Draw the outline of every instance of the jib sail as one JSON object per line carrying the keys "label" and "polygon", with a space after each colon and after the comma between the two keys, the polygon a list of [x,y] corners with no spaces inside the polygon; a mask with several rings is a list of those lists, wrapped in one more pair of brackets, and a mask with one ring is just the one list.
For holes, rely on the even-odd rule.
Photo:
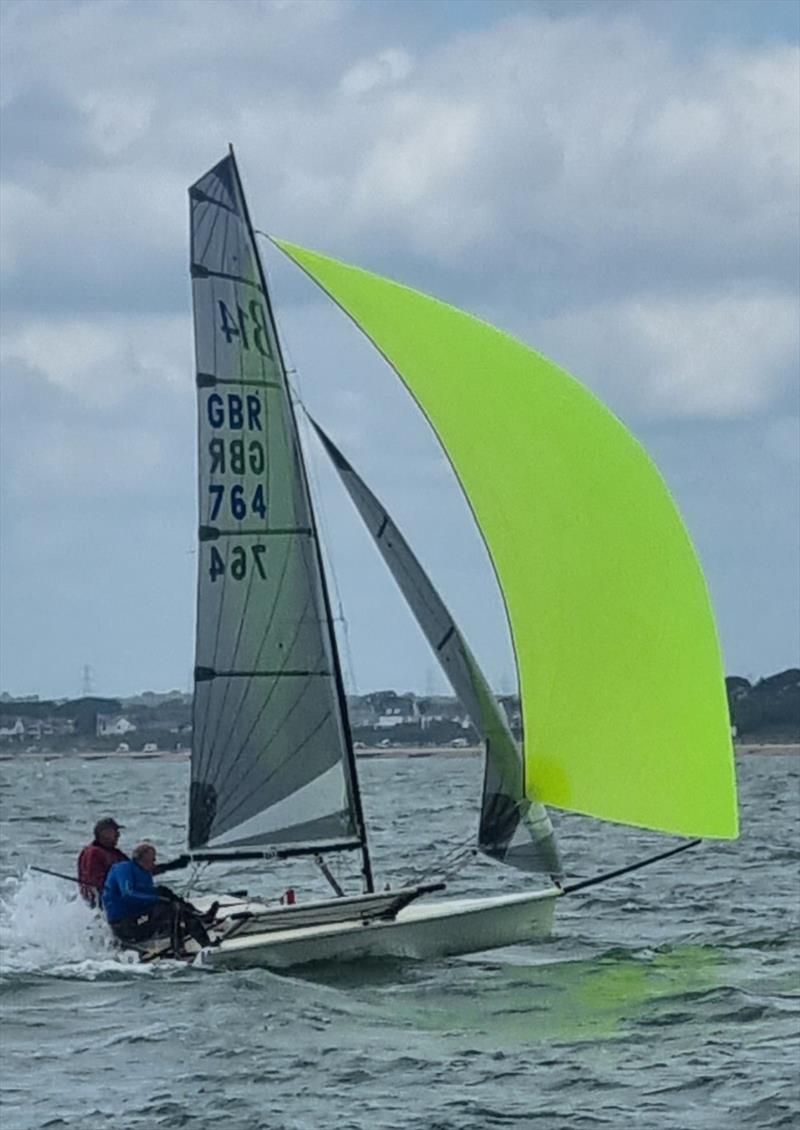
{"label": "jib sail", "polygon": [[324,431],[312,420],[319,437],[359,513],[441,665],[453,689],[485,745],[486,760],[478,846],[487,855],[524,870],[538,870],[557,877],[562,872],[553,829],[547,811],[540,803],[526,796],[523,758],[503,713],[475,659],[437,591],[387,511]]}

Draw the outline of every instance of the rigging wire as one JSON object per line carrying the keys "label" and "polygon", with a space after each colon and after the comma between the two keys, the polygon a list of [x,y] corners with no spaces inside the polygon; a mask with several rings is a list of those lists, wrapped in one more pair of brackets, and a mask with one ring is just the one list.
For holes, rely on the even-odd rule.
{"label": "rigging wire", "polygon": [[[348,688],[350,695],[358,695],[358,689],[349,632],[349,624],[345,615],[337,576],[332,557],[327,548],[331,543],[326,511],[323,504],[323,496],[320,487],[314,459],[306,461],[307,471],[314,500],[315,511],[322,536],[321,540],[325,561],[326,575],[331,579],[335,606],[334,623],[339,629],[339,638],[342,644]],[[309,426],[309,413],[298,391],[295,395],[295,402],[301,410],[298,421],[303,420],[302,429],[305,439],[306,450],[310,450],[314,442]]]}
{"label": "rigging wire", "polygon": [[477,856],[477,848],[473,844],[474,834],[470,833],[467,837],[459,841],[449,849],[439,861],[423,868],[410,869],[408,873],[408,882],[413,885],[418,885],[435,876],[445,879],[451,877],[461,870],[465,864]]}
{"label": "rigging wire", "polygon": [[[327,579],[332,590],[334,609],[333,621],[337,628],[343,654],[348,693],[358,695],[358,689],[349,634],[349,625],[344,613],[337,573],[328,548],[332,543],[317,472],[316,461],[309,457],[305,462],[317,523],[321,536],[321,549],[323,554]],[[287,363],[286,368],[287,385],[294,405],[300,409],[297,417],[298,432],[302,434],[302,445],[305,452],[313,452],[314,446],[308,421],[309,415],[303,395],[301,375],[293,357],[291,347],[283,330],[278,312],[273,310],[273,319],[279,338],[281,351]],[[269,270],[265,257],[262,256],[262,265],[269,287],[271,283]],[[268,234],[258,228],[253,233],[272,245]]]}
{"label": "rigging wire", "polygon": [[207,862],[199,861],[193,864],[191,872],[186,881],[184,894],[188,896],[199,882],[202,876],[209,866]]}
{"label": "rigging wire", "polygon": [[449,862],[441,861],[439,865],[430,867],[419,873],[412,873],[410,882],[414,885],[419,885],[434,878],[443,882],[453,878],[470,862],[475,858],[478,850],[474,847],[462,848],[461,853],[453,855]]}

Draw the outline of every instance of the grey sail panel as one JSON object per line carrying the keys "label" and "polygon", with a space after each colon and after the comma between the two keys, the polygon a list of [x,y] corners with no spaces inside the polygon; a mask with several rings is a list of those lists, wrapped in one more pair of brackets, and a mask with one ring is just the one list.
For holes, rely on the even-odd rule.
{"label": "grey sail panel", "polygon": [[190,189],[193,294],[198,395],[199,477],[199,542],[194,727],[188,844],[192,849],[359,844],[363,839],[345,709],[337,681],[337,659],[295,423],[270,308],[232,155],[218,164]]}
{"label": "grey sail panel", "polygon": [[390,516],[326,433],[312,420],[320,439],[395,580],[408,603],[458,697],[486,747],[486,762],[478,847],[487,855],[522,869],[541,871],[556,877],[562,871],[552,826],[544,806],[525,797],[523,758],[501,709],[467,644],[428,577]]}

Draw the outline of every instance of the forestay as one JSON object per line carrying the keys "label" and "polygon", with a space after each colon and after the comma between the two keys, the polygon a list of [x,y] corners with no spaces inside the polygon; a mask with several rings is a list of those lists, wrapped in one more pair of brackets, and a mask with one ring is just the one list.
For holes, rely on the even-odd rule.
{"label": "forestay", "polygon": [[314,523],[291,404],[266,288],[232,154],[190,188],[193,286],[199,418],[199,552],[194,724],[189,832],[190,848],[319,847],[361,846],[363,831],[346,709]]}
{"label": "forestay", "polygon": [[550,818],[542,805],[526,797],[523,759],[503,714],[477,662],[447,608],[390,515],[322,428],[312,419],[313,426],[383,558],[410,607],[460,701],[486,748],[484,783],[478,845],[485,854],[522,869],[542,871],[555,877],[562,871]]}

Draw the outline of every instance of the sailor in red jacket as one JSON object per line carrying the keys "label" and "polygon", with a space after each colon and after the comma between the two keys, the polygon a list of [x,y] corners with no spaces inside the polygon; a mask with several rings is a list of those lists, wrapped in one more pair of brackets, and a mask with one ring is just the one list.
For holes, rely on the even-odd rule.
{"label": "sailor in red jacket", "polygon": [[128,859],[127,855],[117,848],[121,826],[112,818],[108,817],[100,820],[95,824],[93,841],[82,849],[78,858],[77,869],[81,893],[85,900],[93,907],[100,904],[102,892],[108,872],[114,864]]}

